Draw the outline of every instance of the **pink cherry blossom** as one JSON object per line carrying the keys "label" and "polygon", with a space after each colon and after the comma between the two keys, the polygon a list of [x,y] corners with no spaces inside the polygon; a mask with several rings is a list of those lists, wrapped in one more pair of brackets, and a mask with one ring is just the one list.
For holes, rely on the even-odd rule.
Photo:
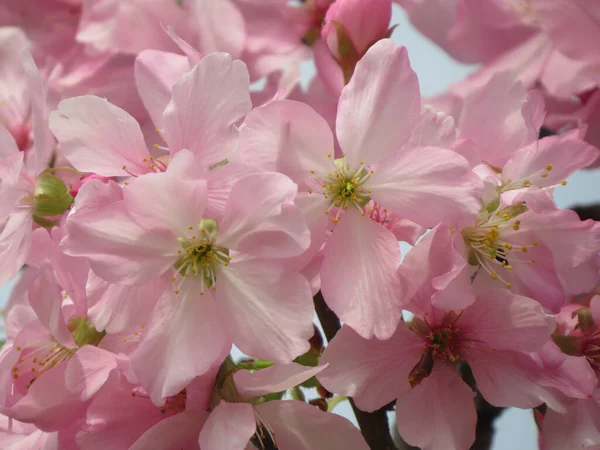
{"label": "pink cherry blossom", "polygon": [[[232,338],[242,351],[279,361],[289,361],[308,350],[308,339],[312,334],[312,307],[308,282],[298,273],[285,270],[268,260],[301,254],[309,244],[309,235],[300,213],[293,204],[297,188],[285,176],[273,173],[259,173],[242,177],[232,187],[222,215],[215,219],[204,219],[207,191],[206,180],[197,176],[202,172],[201,163],[188,151],[181,151],[174,156],[165,172],[149,174],[136,178],[124,189],[122,200],[118,196],[104,208],[80,214],[78,201],[68,224],[69,235],[63,243],[68,254],[88,257],[95,273],[113,283],[146,283],[163,274],[170,274],[173,283],[160,300],[143,341],[133,360],[138,375],[154,401],[177,393],[193,378],[200,375],[229,352]],[[268,344],[254,333],[257,328],[272,335]],[[201,342],[207,342],[205,353],[193,350]],[[153,362],[158,359],[166,362],[158,373]],[[206,325],[199,328],[192,317]],[[151,195],[153,202],[145,201]]]}
{"label": "pink cherry blossom", "polygon": [[30,282],[28,293],[29,303],[36,317],[23,328],[15,338],[10,349],[4,353],[0,363],[3,367],[1,404],[3,413],[19,421],[33,423],[39,428],[46,431],[55,431],[70,425],[85,412],[86,403],[106,382],[111,372],[120,366],[115,351],[126,351],[122,345],[111,345],[111,341],[121,342],[124,336],[130,336],[131,329],[105,340],[106,333],[98,331],[90,325],[85,316],[78,316],[72,305],[64,304],[58,286],[48,263],[44,263],[39,270],[29,269],[27,277]]}
{"label": "pink cherry blossom", "polygon": [[[234,150],[237,133],[235,125],[251,108],[247,70],[241,61],[233,61],[229,55],[216,53],[205,57],[190,71],[181,77],[174,86],[170,102],[161,106],[165,113],[154,108],[149,112],[164,127],[162,131],[173,155],[181,149],[188,149],[204,160],[207,167],[223,160]],[[79,170],[105,176],[120,176],[135,175],[164,170],[165,164],[160,160],[154,160],[149,153],[139,124],[125,111],[100,98],[92,96],[84,96],[66,100],[60,103],[57,111],[52,113],[50,120],[51,127],[67,159]]]}
{"label": "pink cherry blossom", "polygon": [[[317,377],[328,390],[353,397],[358,407],[370,412],[397,398],[396,407],[398,430],[408,443],[424,449],[469,448],[475,437],[476,416],[472,389],[460,380],[454,364],[461,361],[467,362],[471,368],[481,394],[491,403],[498,406],[510,405],[526,408],[542,404],[546,398],[544,389],[531,378],[525,352],[535,351],[545,343],[554,327],[552,318],[544,314],[539,304],[528,298],[516,296],[506,291],[492,289],[480,294],[472,305],[459,312],[436,309],[430,302],[430,293],[423,291],[410,309],[416,314],[408,323],[401,323],[395,334],[387,341],[365,340],[348,327],[344,326],[325,351],[322,362],[330,365]],[[500,380],[509,380],[512,390],[517,390],[519,395],[512,394]]]}
{"label": "pink cherry blossom", "polygon": [[[401,297],[395,273],[401,259],[396,238],[390,230],[398,219],[407,219],[422,226],[434,226],[440,222],[455,225],[473,218],[480,206],[478,181],[459,154],[434,146],[443,144],[434,138],[426,142],[423,131],[424,123],[438,121],[436,114],[422,114],[416,77],[409,65],[405,49],[395,48],[388,39],[373,45],[358,65],[351,81],[342,93],[338,110],[337,135],[344,157],[334,158],[333,138],[326,122],[308,107],[288,101],[274,102],[257,109],[250,115],[241,131],[239,156],[245,164],[257,161],[269,170],[279,170],[293,178],[306,193],[301,202],[313,234],[313,252],[319,248],[329,224],[326,217],[331,217],[335,229],[325,248],[321,274],[323,294],[329,305],[343,321],[366,337],[389,338],[397,326],[401,313],[397,300]],[[338,282],[342,273],[348,282]],[[281,135],[289,145],[281,146]],[[410,140],[414,128],[420,131]],[[433,205],[425,210],[421,204]]]}

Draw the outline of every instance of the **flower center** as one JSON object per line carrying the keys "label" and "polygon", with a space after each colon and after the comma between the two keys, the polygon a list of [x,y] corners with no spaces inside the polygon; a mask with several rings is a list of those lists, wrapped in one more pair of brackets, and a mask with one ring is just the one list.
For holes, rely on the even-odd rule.
{"label": "flower center", "polygon": [[409,375],[409,382],[412,388],[421,383],[424,379],[430,375],[433,369],[433,364],[436,359],[453,363],[460,361],[460,347],[466,338],[457,324],[461,314],[449,310],[444,316],[433,325],[416,317],[408,324],[409,328],[419,336],[423,338],[423,343],[424,351],[419,361],[411,371]]}
{"label": "flower center", "polygon": [[256,431],[250,439],[249,443],[259,450],[279,450],[275,437],[275,433],[267,422],[259,416],[255,410],[256,421]]}
{"label": "flower center", "polygon": [[85,345],[90,345],[97,346],[106,334],[106,331],[99,332],[90,324],[87,318],[82,317],[69,320],[68,327],[78,348],[69,348],[65,347],[53,339],[50,341],[40,342],[23,347],[17,346],[16,350],[20,352],[19,358],[12,369],[12,376],[16,384],[21,384],[27,389],[44,373],[53,368],[60,363],[69,360],[79,348]]}
{"label": "flower center", "polygon": [[335,171],[328,174],[322,185],[322,192],[324,196],[331,204],[325,213],[329,214],[332,208],[338,208],[336,216],[332,219],[335,224],[338,220],[342,210],[346,209],[350,206],[354,206],[364,215],[364,207],[369,203],[371,191],[364,187],[365,182],[368,180],[373,172],[366,169],[362,162],[358,171],[353,171],[347,163],[344,158],[334,160]]}
{"label": "flower center", "polygon": [[502,232],[507,227],[511,227],[515,232],[520,229],[521,221],[515,218],[528,210],[525,203],[521,202],[492,212],[482,211],[477,219],[474,227],[462,229],[463,238],[469,249],[469,263],[483,268],[495,280],[500,280],[510,289],[513,284],[504,280],[502,276],[498,273],[498,269],[512,271],[514,263],[535,263],[535,260],[522,258],[531,248],[540,245],[537,241],[525,245],[508,242]]}
{"label": "flower center", "polygon": [[[211,288],[216,291],[216,271],[219,266],[227,267],[231,259],[228,249],[216,246],[215,243],[218,232],[216,221],[209,219],[202,219],[197,233],[191,235],[177,238],[182,248],[177,251],[180,256],[174,266],[182,280],[192,277],[201,281],[201,295],[203,295],[205,288]],[[179,294],[179,289],[175,289],[175,293]],[[189,227],[190,231],[193,231],[193,227]],[[172,281],[176,281],[175,276]]]}

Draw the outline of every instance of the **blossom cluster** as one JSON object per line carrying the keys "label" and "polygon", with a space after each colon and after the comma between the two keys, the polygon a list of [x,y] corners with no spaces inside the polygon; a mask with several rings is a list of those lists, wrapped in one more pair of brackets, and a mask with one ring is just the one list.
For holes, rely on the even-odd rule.
{"label": "blossom cluster", "polygon": [[[460,60],[483,62],[482,69],[441,96],[424,100],[406,48],[390,41],[392,0],[52,0],[37,2],[3,0],[0,13],[0,284],[17,278],[5,310],[6,341],[0,352],[0,445],[3,449],[312,450],[381,450],[370,435],[331,410],[348,399],[357,412],[392,411],[400,438],[424,450],[468,450],[475,441],[479,403],[534,410],[543,450],[600,447],[600,295],[600,225],[554,204],[553,194],[573,172],[593,165],[600,156],[595,119],[600,53],[585,37],[600,34],[600,8],[582,0],[398,1],[420,29]],[[300,65],[313,60],[318,73],[307,87],[300,84]],[[326,344],[314,315],[325,328],[323,310],[339,323]],[[413,247],[403,256],[400,241]],[[554,133],[540,139],[542,127]]]}

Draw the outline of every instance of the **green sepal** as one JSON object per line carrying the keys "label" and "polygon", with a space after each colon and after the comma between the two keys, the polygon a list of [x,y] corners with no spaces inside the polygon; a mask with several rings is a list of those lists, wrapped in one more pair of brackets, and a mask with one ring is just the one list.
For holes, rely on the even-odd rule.
{"label": "green sepal", "polygon": [[336,31],[338,43],[338,49],[339,59],[336,61],[342,70],[344,78],[344,84],[348,84],[354,72],[357,63],[361,57],[360,53],[357,51],[351,39],[350,35],[342,23],[332,20],[331,23],[334,27]]}
{"label": "green sepal", "polygon": [[558,333],[553,333],[552,338],[555,343],[561,350],[564,354],[572,356],[582,356],[581,339],[576,336],[565,336]]}

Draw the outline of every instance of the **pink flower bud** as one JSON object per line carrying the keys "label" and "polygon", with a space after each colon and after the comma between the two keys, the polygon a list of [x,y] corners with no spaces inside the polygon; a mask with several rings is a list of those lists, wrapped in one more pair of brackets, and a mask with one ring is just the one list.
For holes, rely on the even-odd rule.
{"label": "pink flower bud", "polygon": [[[351,45],[358,55],[363,55],[374,42],[387,36],[391,19],[392,9],[392,0],[337,0],[328,10],[325,19],[325,24],[322,30],[322,36],[335,58],[343,61],[348,46]],[[347,38],[350,42],[344,42]]]}

